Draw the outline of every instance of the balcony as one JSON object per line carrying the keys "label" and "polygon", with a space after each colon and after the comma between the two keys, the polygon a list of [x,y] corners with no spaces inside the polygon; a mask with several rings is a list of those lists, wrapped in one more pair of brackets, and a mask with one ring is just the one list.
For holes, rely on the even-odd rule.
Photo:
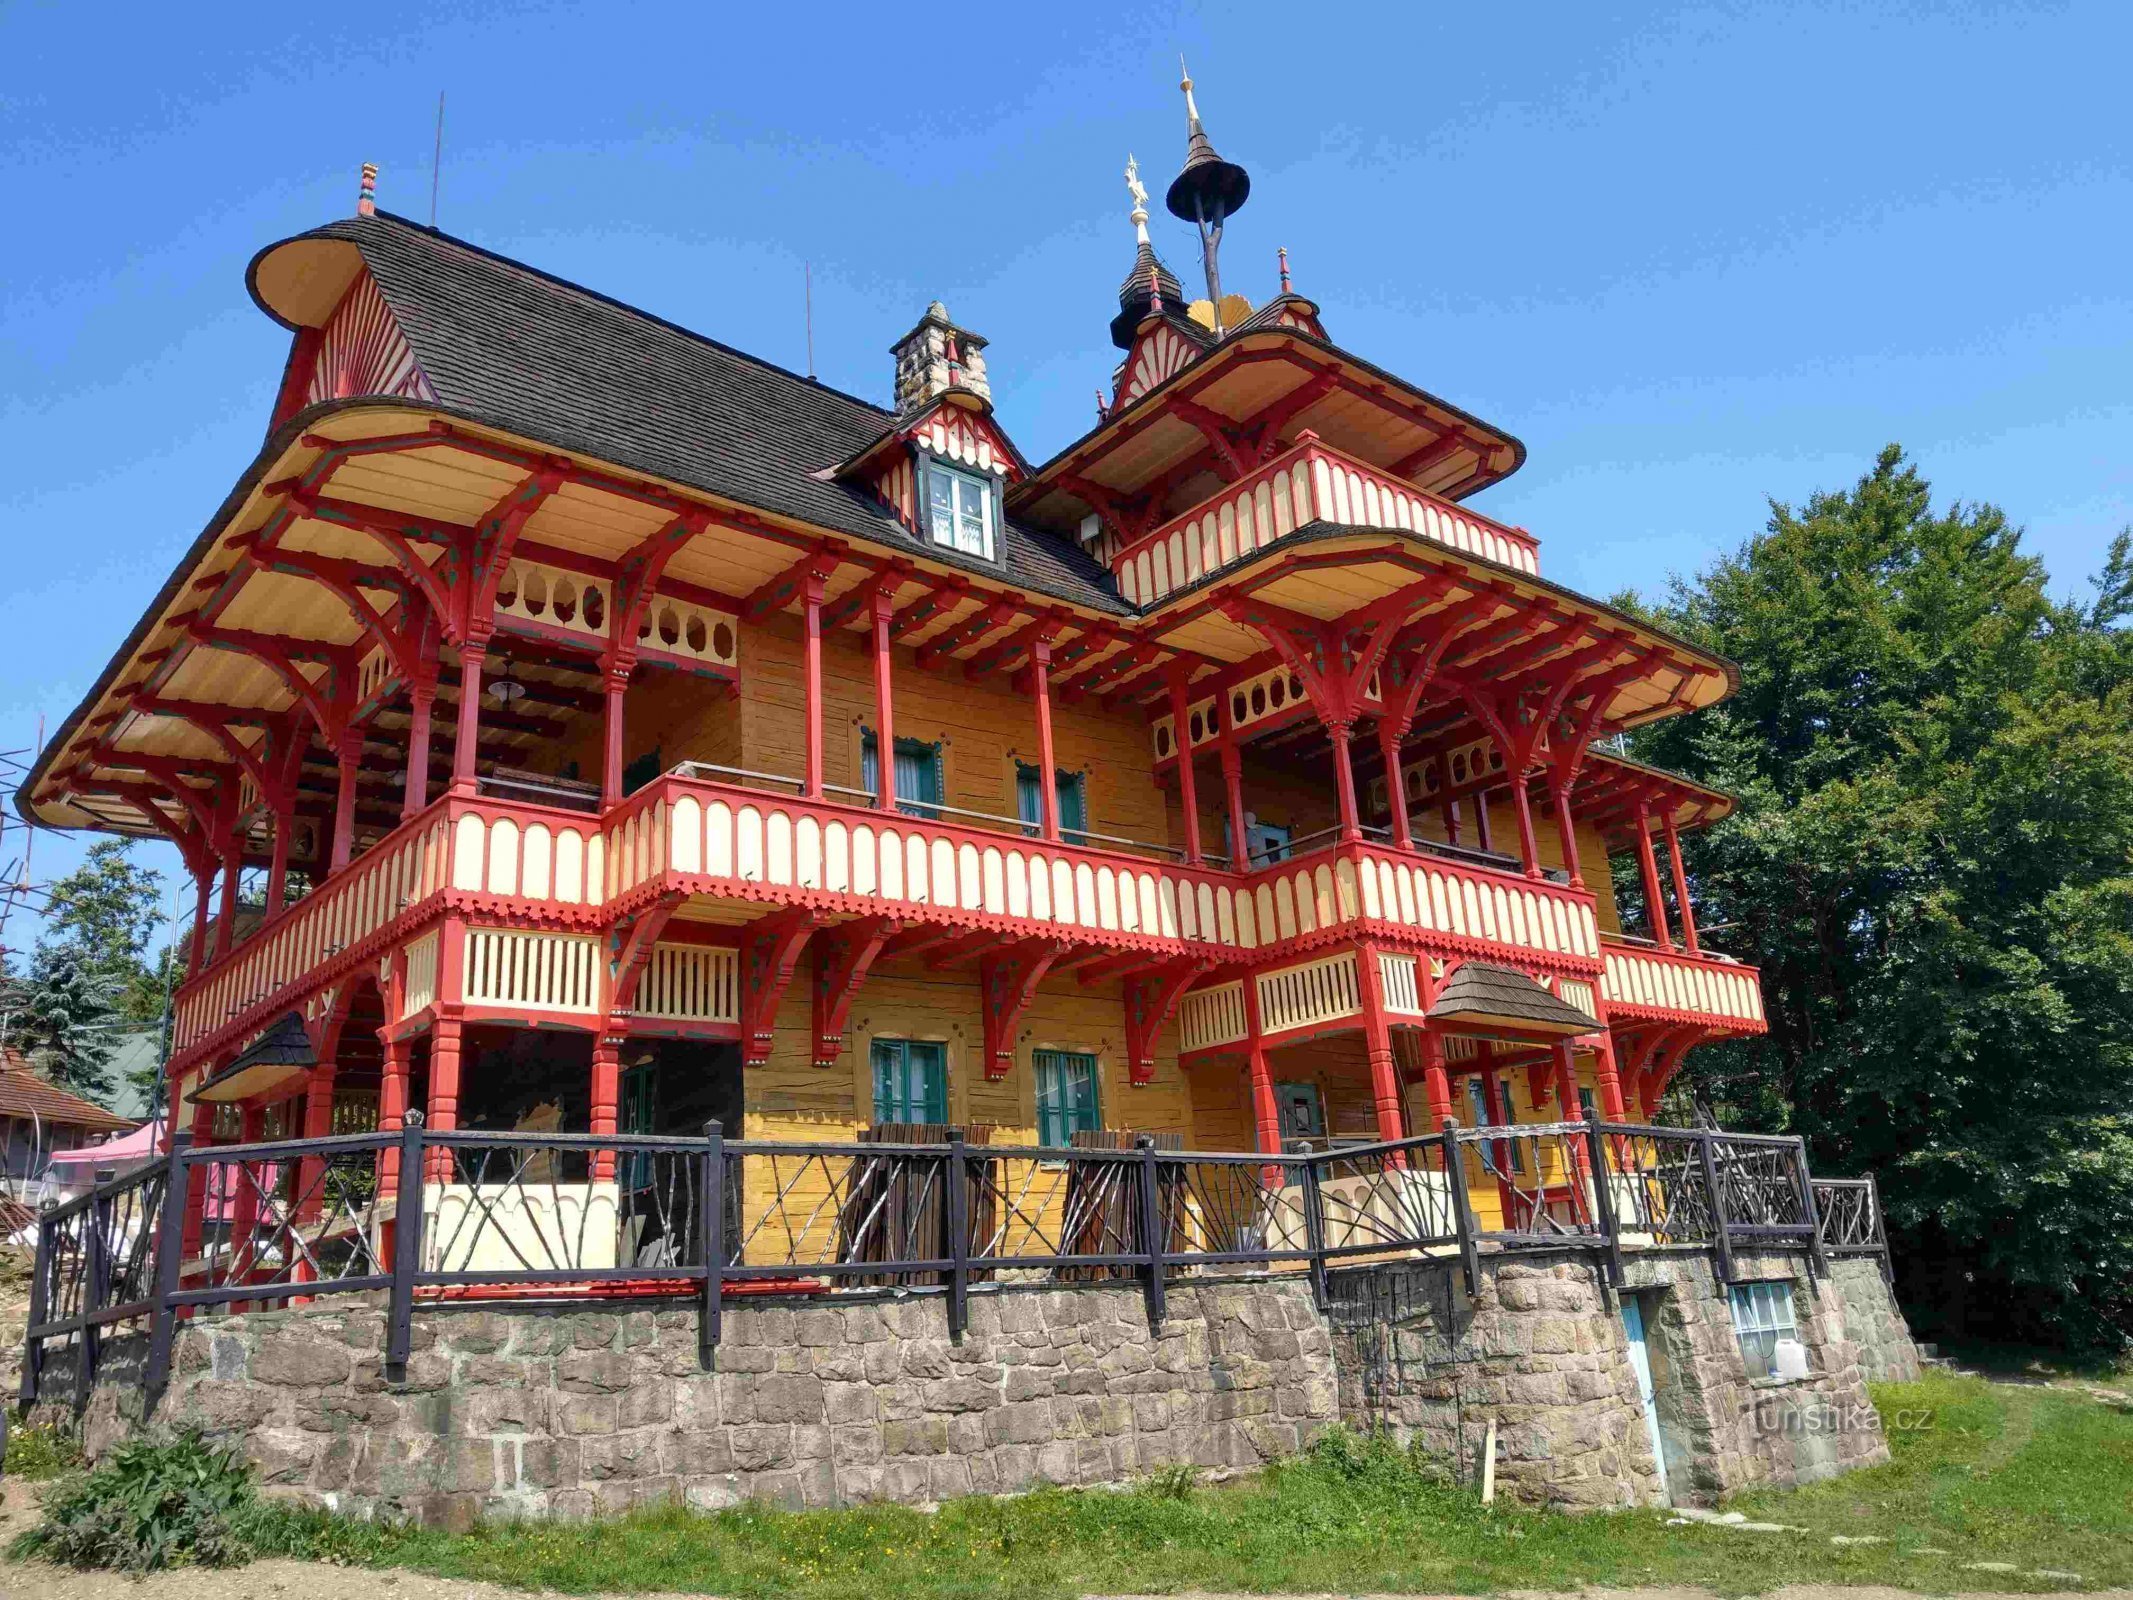
{"label": "balcony", "polygon": [[1319,442],[1304,443],[1118,552],[1112,569],[1127,599],[1150,606],[1307,524],[1323,521],[1406,531],[1465,553],[1531,574],[1538,573],[1538,546],[1532,536],[1428,494]]}
{"label": "balcony", "polygon": [[446,906],[476,922],[533,919],[540,927],[509,934],[524,950],[469,949],[465,1000],[511,1007],[527,999],[503,979],[521,957],[563,976],[539,1009],[585,1012],[598,1005],[591,950],[617,919],[673,892],[773,909],[802,905],[832,916],[881,915],[1158,955],[1195,956],[1219,964],[1312,957],[1367,930],[1441,953],[1489,954],[1594,980],[1602,951],[1590,894],[1449,852],[1403,851],[1368,839],[1341,841],[1245,872],[1176,864],[1164,849],[1084,834],[1087,843],[1047,843],[1017,821],[931,807],[925,815],[888,814],[846,798],[812,800],[767,790],[760,775],[699,776],[677,768],[601,815],[503,794],[442,798],[186,983],[177,995],[175,1043],[179,1067],[240,1040],[294,1004],[314,1005],[335,981],[410,939],[404,1016],[435,1000],[434,942],[414,937]]}
{"label": "balcony", "polygon": [[1612,1018],[1720,1027],[1732,1032],[1760,1034],[1767,1031],[1758,970],[1735,959],[1706,951],[1694,956],[1681,949],[1663,949],[1651,941],[1612,934],[1603,935],[1601,992]]}

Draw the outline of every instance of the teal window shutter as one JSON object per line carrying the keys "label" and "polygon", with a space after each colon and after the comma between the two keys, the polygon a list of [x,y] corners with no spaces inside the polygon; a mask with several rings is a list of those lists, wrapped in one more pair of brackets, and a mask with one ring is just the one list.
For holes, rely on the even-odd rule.
{"label": "teal window shutter", "polygon": [[947,1115],[945,1045],[937,1041],[876,1039],[871,1050],[874,1075],[874,1120],[878,1123],[946,1123]]}
{"label": "teal window shutter", "polygon": [[1038,1050],[1033,1057],[1036,1079],[1039,1145],[1047,1147],[1067,1147],[1074,1133],[1102,1129],[1102,1119],[1096,1057],[1087,1053]]}
{"label": "teal window shutter", "polygon": [[[928,808],[943,804],[944,794],[940,745],[913,739],[898,738],[895,742],[894,769],[898,811],[913,815],[925,815]],[[862,732],[860,787],[871,795],[878,794],[880,778],[878,739],[872,729]]]}

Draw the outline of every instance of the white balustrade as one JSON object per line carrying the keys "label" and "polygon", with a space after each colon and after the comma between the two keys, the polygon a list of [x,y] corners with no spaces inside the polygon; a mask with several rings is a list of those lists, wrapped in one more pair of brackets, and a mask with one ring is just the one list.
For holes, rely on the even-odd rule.
{"label": "white balustrade", "polygon": [[1667,1011],[1685,1015],[1716,1017],[1760,1027],[1766,1022],[1757,972],[1752,969],[1719,962],[1609,946],[1606,950],[1601,992],[1609,1005]]}

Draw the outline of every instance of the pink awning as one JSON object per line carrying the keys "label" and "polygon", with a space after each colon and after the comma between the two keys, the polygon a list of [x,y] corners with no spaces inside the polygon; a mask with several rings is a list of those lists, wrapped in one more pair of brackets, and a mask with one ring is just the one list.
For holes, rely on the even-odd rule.
{"label": "pink awning", "polygon": [[80,1165],[93,1167],[102,1164],[144,1160],[160,1153],[164,1149],[163,1126],[160,1121],[149,1121],[132,1132],[105,1143],[54,1152],[48,1159],[52,1165]]}

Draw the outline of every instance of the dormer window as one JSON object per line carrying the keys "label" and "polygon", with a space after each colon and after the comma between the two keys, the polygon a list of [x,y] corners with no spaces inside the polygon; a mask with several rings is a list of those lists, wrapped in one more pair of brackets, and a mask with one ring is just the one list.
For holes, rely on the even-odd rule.
{"label": "dormer window", "polygon": [[995,558],[995,480],[945,465],[937,460],[928,460],[925,471],[928,505],[928,535],[934,544],[988,560]]}

